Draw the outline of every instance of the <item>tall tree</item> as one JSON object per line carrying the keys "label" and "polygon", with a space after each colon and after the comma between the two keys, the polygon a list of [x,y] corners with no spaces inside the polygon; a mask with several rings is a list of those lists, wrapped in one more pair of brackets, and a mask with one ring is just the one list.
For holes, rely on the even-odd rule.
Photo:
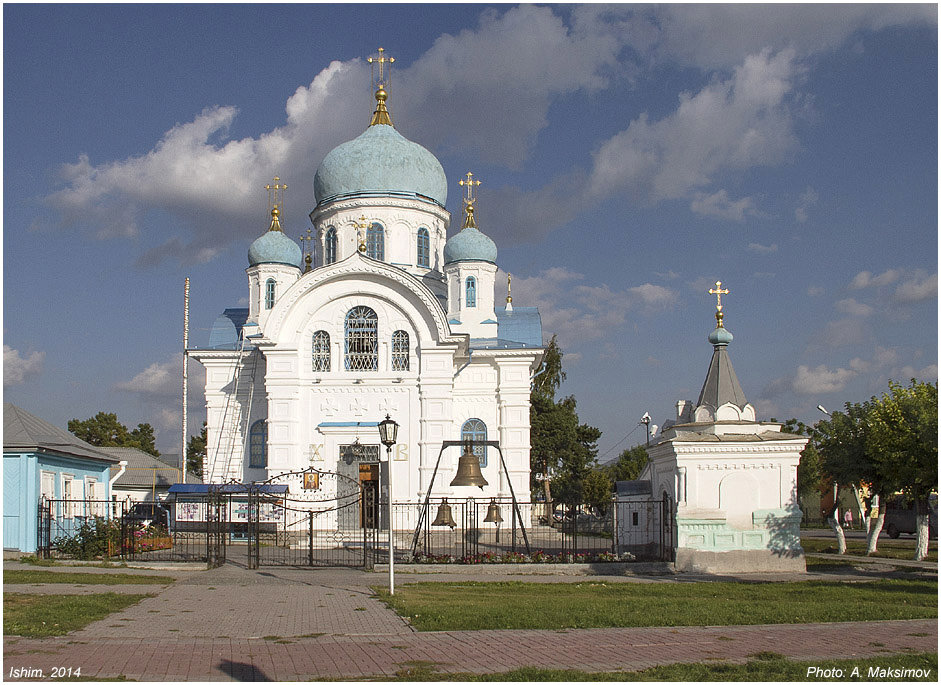
{"label": "tall tree", "polygon": [[648,454],[645,445],[637,445],[637,446],[623,450],[616,461],[601,467],[612,481],[636,480],[640,475],[647,463],[648,459]]}
{"label": "tall tree", "polygon": [[68,430],[81,439],[93,445],[103,447],[131,447],[136,448],[158,457],[159,453],[155,446],[155,435],[153,427],[148,423],[141,423],[132,431],[128,431],[127,427],[118,421],[116,414],[112,413],[99,412],[95,417],[83,421],[74,419],[68,421]]}
{"label": "tall tree", "polygon": [[207,437],[207,422],[204,421],[199,436],[190,436],[187,446],[186,455],[186,468],[188,472],[192,473],[201,478],[203,475],[203,466],[206,455]]}
{"label": "tall tree", "polygon": [[[909,387],[890,381],[889,392],[871,401],[868,419],[868,456],[872,471],[884,485],[883,490],[902,491],[915,506],[917,534],[915,560],[923,560],[927,553],[928,535],[929,495],[938,489],[938,385],[911,380]],[[880,506],[880,515],[886,507]]]}

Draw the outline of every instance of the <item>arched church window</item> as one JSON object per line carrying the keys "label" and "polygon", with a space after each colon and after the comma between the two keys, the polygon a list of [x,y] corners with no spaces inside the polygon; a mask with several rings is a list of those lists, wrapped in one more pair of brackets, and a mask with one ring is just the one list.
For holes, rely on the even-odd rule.
{"label": "arched church window", "polygon": [[312,341],[312,370],[315,372],[329,372],[331,369],[330,336],[326,331],[320,330],[313,334]]}
{"label": "arched church window", "polygon": [[466,307],[476,307],[476,278],[473,276],[467,276],[465,287],[466,299]]}
{"label": "arched church window", "polygon": [[373,222],[367,231],[367,256],[384,262],[384,230],[381,224]]}
{"label": "arched church window", "polygon": [[358,306],[350,310],[346,316],[345,323],[345,370],[350,371],[378,371],[378,321],[376,313],[370,307]]}
{"label": "arched church window", "polygon": [[[487,428],[485,423],[481,419],[473,418],[466,421],[462,426],[461,437],[461,441],[487,441]],[[487,466],[487,447],[484,445],[475,445],[472,452],[478,457],[481,467]]]}
{"label": "arched church window", "polygon": [[266,281],[265,296],[265,309],[269,309],[273,308],[275,302],[276,282],[273,278]]}
{"label": "arched church window", "polygon": [[335,227],[330,227],[326,232],[324,248],[324,264],[326,265],[331,264],[337,261],[337,233]]}
{"label": "arched church window", "polygon": [[266,420],[259,420],[252,424],[250,430],[250,443],[249,466],[252,468],[263,468],[267,467],[267,424]]}
{"label": "arched church window", "polygon": [[409,371],[409,335],[407,331],[402,330],[398,330],[393,333],[392,340],[392,370],[397,371]]}
{"label": "arched church window", "polygon": [[423,227],[418,229],[417,244],[417,266],[428,268],[430,263],[430,240],[428,230]]}

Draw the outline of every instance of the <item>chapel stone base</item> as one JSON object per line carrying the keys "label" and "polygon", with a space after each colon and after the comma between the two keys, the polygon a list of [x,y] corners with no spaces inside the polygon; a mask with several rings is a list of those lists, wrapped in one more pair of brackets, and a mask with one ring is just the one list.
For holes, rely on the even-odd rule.
{"label": "chapel stone base", "polygon": [[782,552],[768,549],[732,550],[719,552],[685,548],[677,548],[675,559],[675,569],[679,572],[687,572],[717,574],[729,573],[792,572],[806,573],[805,553],[792,550]]}

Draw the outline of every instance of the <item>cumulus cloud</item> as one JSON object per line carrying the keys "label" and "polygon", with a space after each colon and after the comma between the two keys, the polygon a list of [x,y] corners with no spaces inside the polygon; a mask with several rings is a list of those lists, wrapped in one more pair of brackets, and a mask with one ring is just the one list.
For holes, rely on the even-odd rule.
{"label": "cumulus cloud", "polygon": [[117,383],[114,389],[135,393],[153,398],[157,398],[175,396],[181,394],[182,364],[182,355],[175,355],[171,359],[165,362],[155,362],[129,380]]}
{"label": "cumulus cloud", "polygon": [[839,312],[853,316],[865,317],[870,316],[873,312],[873,308],[867,304],[861,303],[852,298],[846,298],[835,303],[835,307]]}
{"label": "cumulus cloud", "polygon": [[23,384],[27,379],[41,373],[46,352],[34,351],[26,356],[21,356],[21,352],[5,344],[3,344],[3,387]]}
{"label": "cumulus cloud", "polygon": [[808,187],[804,193],[802,193],[798,201],[798,205],[795,210],[795,216],[798,222],[803,223],[807,221],[808,217],[808,209],[817,203],[819,197],[817,193],[812,187]]}
{"label": "cumulus cloud", "polygon": [[825,291],[824,288],[817,286],[808,286],[806,291],[809,296],[814,297],[822,295]]}
{"label": "cumulus cloud", "polygon": [[776,252],[778,249],[778,245],[775,243],[767,246],[759,243],[749,243],[746,249],[749,251],[754,252],[760,254],[768,254]]}
{"label": "cumulus cloud", "polygon": [[651,202],[685,197],[710,184],[720,172],[779,163],[797,144],[787,100],[799,71],[793,50],[788,49],[773,53],[769,49],[747,57],[730,78],[713,81],[696,93],[685,92],[680,95],[678,107],[672,114],[653,122],[646,113],[631,122],[627,128],[606,141],[594,155],[589,189],[594,196],[606,196],[623,190]]}
{"label": "cumulus cloud", "polygon": [[904,303],[913,303],[937,298],[937,273],[929,275],[919,271],[912,275],[912,277],[899,284],[894,294],[894,298],[897,302]]}
{"label": "cumulus cloud", "polygon": [[[677,297],[674,291],[659,285],[647,283],[617,291],[605,284],[597,285],[586,284],[584,275],[563,267],[556,267],[530,277],[513,277],[514,302],[539,307],[545,337],[557,334],[562,341],[570,343],[597,339],[609,334],[612,329],[623,325],[631,311],[647,314],[672,306]],[[501,301],[505,294],[505,288],[498,288],[497,301]]]}
{"label": "cumulus cloud", "polygon": [[791,386],[795,393],[808,395],[829,393],[841,391],[850,380],[858,374],[855,370],[839,368],[831,370],[823,364],[812,369],[804,365],[799,365]]}
{"label": "cumulus cloud", "polygon": [[753,198],[747,197],[732,201],[728,196],[727,191],[723,189],[711,194],[700,192],[694,193],[690,208],[694,213],[733,221],[742,222],[747,214],[752,215],[757,214]]}
{"label": "cumulus cloud", "polygon": [[861,271],[850,281],[849,288],[853,290],[871,287],[881,287],[895,282],[900,277],[900,271],[895,269],[889,269],[884,272],[875,276],[869,271]]}

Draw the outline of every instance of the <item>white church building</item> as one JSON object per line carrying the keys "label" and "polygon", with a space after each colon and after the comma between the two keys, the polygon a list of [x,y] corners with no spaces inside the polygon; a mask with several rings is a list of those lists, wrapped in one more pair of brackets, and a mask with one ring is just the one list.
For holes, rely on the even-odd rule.
{"label": "white church building", "polygon": [[[541,321],[537,309],[496,303],[497,247],[477,226],[474,213],[477,184],[470,173],[459,182],[465,192],[463,225],[449,236],[451,217],[445,206],[449,184],[439,161],[428,150],[406,139],[394,128],[381,68],[374,113],[366,132],[328,152],[315,174],[307,254],[281,227],[283,188],[278,177],[269,187],[270,227],[248,247],[247,308],[227,308],[212,327],[208,345],[186,350],[206,370],[207,446],[204,480],[210,483],[262,481],[312,468],[358,482],[365,488],[378,488],[380,454],[385,458],[376,425],[389,414],[400,426],[392,458],[395,501],[418,501],[427,495],[442,443],[467,439],[499,441],[517,499],[530,499],[530,382],[543,356]],[[458,449],[444,450],[431,493],[434,497],[510,497],[509,484],[495,449],[479,445],[476,451],[487,485],[483,490],[450,486],[460,454]],[[319,499],[330,496],[328,482],[290,481],[291,495],[303,499],[305,486],[321,490]]]}

